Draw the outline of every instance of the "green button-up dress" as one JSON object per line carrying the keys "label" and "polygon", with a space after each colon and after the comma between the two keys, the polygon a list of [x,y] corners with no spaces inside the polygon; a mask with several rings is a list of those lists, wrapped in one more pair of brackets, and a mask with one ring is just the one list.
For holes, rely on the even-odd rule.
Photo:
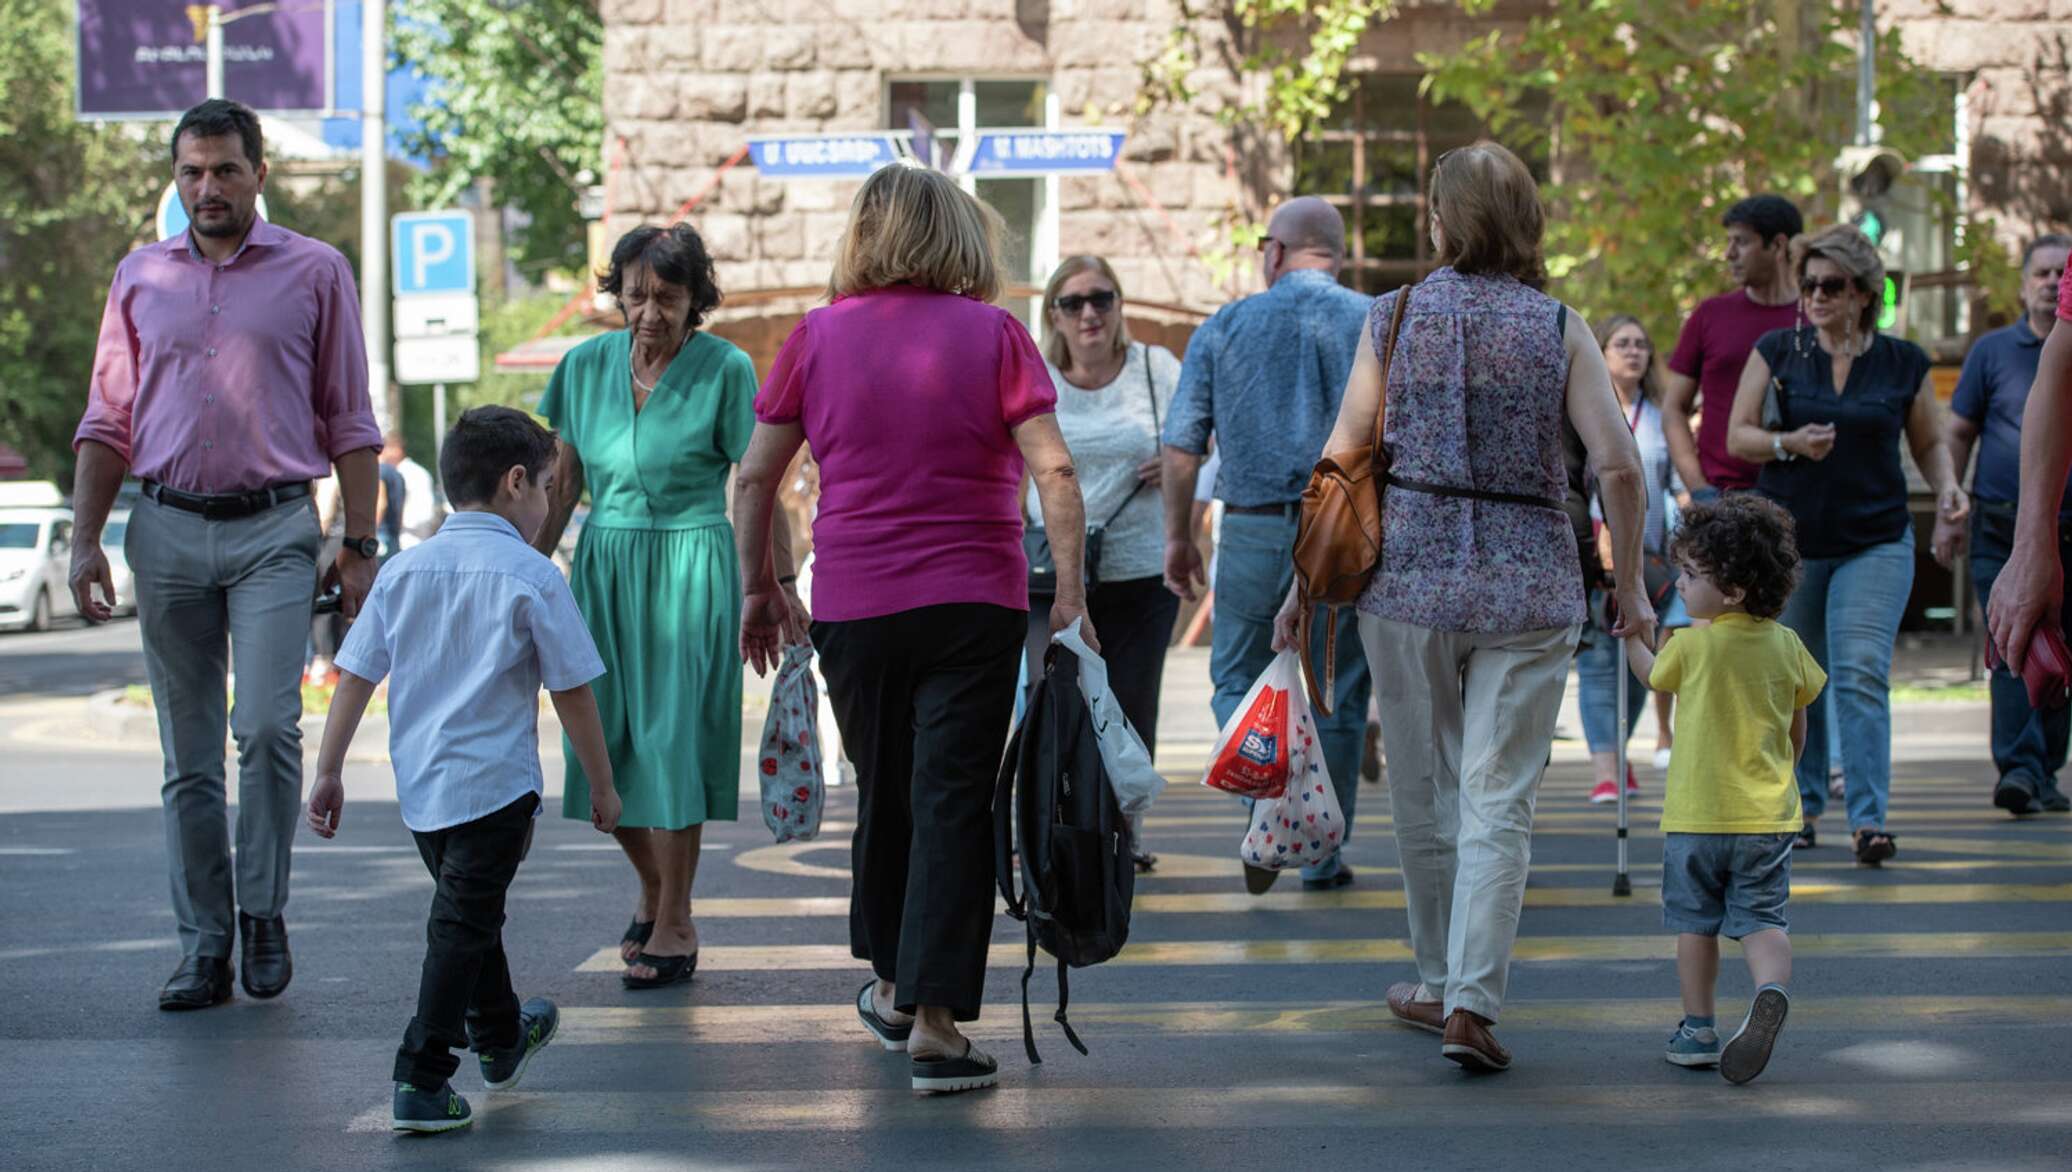
{"label": "green button-up dress", "polygon": [[[618,330],[590,339],[569,352],[557,367],[538,409],[580,456],[592,505],[574,554],[571,587],[608,670],[594,687],[626,826],[671,829],[737,817],[740,767],[742,663],[739,652],[740,586],[733,531],[725,512],[725,483],[749,443],[757,383],[751,358],[731,343],[703,332],[693,333],[637,413],[631,396],[631,335]],[[589,779],[568,746],[563,813],[571,819],[589,820]]]}

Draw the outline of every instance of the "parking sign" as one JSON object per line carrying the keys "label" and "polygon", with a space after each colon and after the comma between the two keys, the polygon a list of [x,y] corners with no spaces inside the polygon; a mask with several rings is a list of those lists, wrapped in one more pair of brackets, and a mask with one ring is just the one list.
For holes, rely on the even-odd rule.
{"label": "parking sign", "polygon": [[391,233],[393,293],[398,298],[429,294],[474,294],[473,213],[463,210],[448,211],[398,214],[392,217]]}

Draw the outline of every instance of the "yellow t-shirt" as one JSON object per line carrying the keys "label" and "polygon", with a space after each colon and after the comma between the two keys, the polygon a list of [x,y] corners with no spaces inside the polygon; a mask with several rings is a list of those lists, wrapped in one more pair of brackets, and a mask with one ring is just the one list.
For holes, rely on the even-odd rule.
{"label": "yellow t-shirt", "polygon": [[1649,686],[1678,696],[1675,739],[1661,824],[1663,832],[1730,834],[1794,833],[1803,826],[1789,731],[1796,711],[1813,703],[1828,679],[1793,631],[1776,621],[1731,612],[1717,617],[1709,627],[1683,630],[1667,643],[1654,666]]}

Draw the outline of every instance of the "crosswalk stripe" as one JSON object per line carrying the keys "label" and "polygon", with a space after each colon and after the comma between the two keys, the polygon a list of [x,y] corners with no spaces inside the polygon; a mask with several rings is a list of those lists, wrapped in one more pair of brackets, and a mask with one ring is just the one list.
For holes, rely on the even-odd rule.
{"label": "crosswalk stripe", "polygon": [[[1136,967],[1407,962],[1413,957],[1406,939],[1271,939],[1134,942],[1107,964]],[[1895,959],[2072,956],[2072,932],[1926,932],[1898,933],[1794,934],[1792,944],[1796,958],[1842,957]],[[1673,960],[1676,939],[1666,933],[1638,936],[1520,936],[1513,950],[1514,963]],[[700,949],[700,971],[792,971],[860,968],[846,945],[707,946]],[[989,968],[1020,969],[1026,959],[1017,942],[1002,939],[989,950]],[[602,948],[578,966],[576,972],[619,972],[625,967],[615,946]]]}
{"label": "crosswalk stripe", "polygon": [[[728,1045],[858,1040],[862,1031],[854,1007],[846,1004],[776,1005],[562,1006],[557,1043],[580,1045],[685,1042]],[[1070,1013],[1076,1028],[1115,1033],[1168,1035],[1374,1032],[1401,1028],[1380,1001],[1325,1002],[1203,1002],[1073,1003]],[[2072,1014],[2072,996],[1914,996],[1821,998],[1802,996],[1793,1001],[1792,1029],[1842,1029],[1886,1033],[1935,1027],[2062,1025]],[[1652,1036],[1681,1015],[1681,1003],[1673,998],[1523,1001],[1504,1007],[1503,1032],[1573,1030]],[[1012,1042],[1019,1031],[1011,1007],[969,1029],[985,1044]]]}
{"label": "crosswalk stripe", "polygon": [[[1243,914],[1259,912],[1310,912],[1402,909],[1406,898],[1400,887],[1328,892],[1274,891],[1257,896],[1238,891],[1172,893],[1139,891],[1132,902],[1135,912],[1162,914]],[[1794,880],[1791,891],[1791,902],[1859,905],[2072,902],[2072,884],[1863,884]],[[696,917],[725,919],[845,917],[850,913],[848,896],[821,896],[699,899],[694,907]],[[1659,905],[1658,879],[1642,874],[1631,897],[1616,897],[1604,886],[1529,887],[1524,895],[1526,907],[1561,908],[1605,908]]]}
{"label": "crosswalk stripe", "polygon": [[[1305,1058],[1306,1081],[1175,1087],[1046,1085],[1018,1062],[1007,1071],[1007,1084],[948,1106],[908,1090],[905,1064],[886,1063],[881,1084],[870,1088],[785,1086],[766,1090],[524,1091],[479,1095],[474,1104],[480,1127],[505,1110],[521,1114],[525,1131],[549,1135],[592,1134],[621,1137],[666,1129],[690,1134],[760,1132],[920,1135],[981,1127],[990,1133],[1031,1132],[1069,1126],[1093,1130],[1222,1130],[1267,1117],[1286,1130],[1304,1125],[1400,1128],[1407,1119],[1437,1135],[1467,1127],[1479,1132],[1544,1128],[1551,1116],[1573,1125],[1631,1125],[1638,1118],[1653,1126],[1717,1124],[1722,1108],[1721,1080],[1674,1071],[1655,1058],[1646,1083],[1586,1085],[1513,1081],[1502,1087],[1500,1110],[1486,1094],[1464,1094],[1457,1073],[1433,1056],[1430,1078],[1419,1065],[1392,1075],[1394,1079],[1428,1078],[1422,1085],[1328,1085],[1325,1076],[1372,1078],[1370,1056],[1349,1054]],[[2062,1107],[2031,1083],[1896,1081],[1867,1098],[1861,1081],[1791,1084],[1784,1093],[1736,1095],[1733,1110],[1738,1127],[1825,1117],[1854,1125],[2064,1127]],[[389,1131],[386,1105],[367,1108],[349,1121],[346,1130],[357,1134]]]}

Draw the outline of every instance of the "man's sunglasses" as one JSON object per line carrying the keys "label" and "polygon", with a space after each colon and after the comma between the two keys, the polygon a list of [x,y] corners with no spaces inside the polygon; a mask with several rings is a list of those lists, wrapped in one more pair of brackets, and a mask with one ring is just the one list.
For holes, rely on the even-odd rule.
{"label": "man's sunglasses", "polygon": [[1831,277],[1819,279],[1809,277],[1801,279],[1800,286],[1802,294],[1809,296],[1817,292],[1831,299],[1838,298],[1851,288],[1854,283],[1847,277]]}
{"label": "man's sunglasses", "polygon": [[1117,293],[1112,290],[1102,290],[1090,294],[1082,295],[1077,294],[1062,296],[1055,300],[1054,305],[1057,310],[1069,315],[1077,315],[1086,307],[1090,305],[1099,313],[1106,313],[1113,309],[1118,299]]}

